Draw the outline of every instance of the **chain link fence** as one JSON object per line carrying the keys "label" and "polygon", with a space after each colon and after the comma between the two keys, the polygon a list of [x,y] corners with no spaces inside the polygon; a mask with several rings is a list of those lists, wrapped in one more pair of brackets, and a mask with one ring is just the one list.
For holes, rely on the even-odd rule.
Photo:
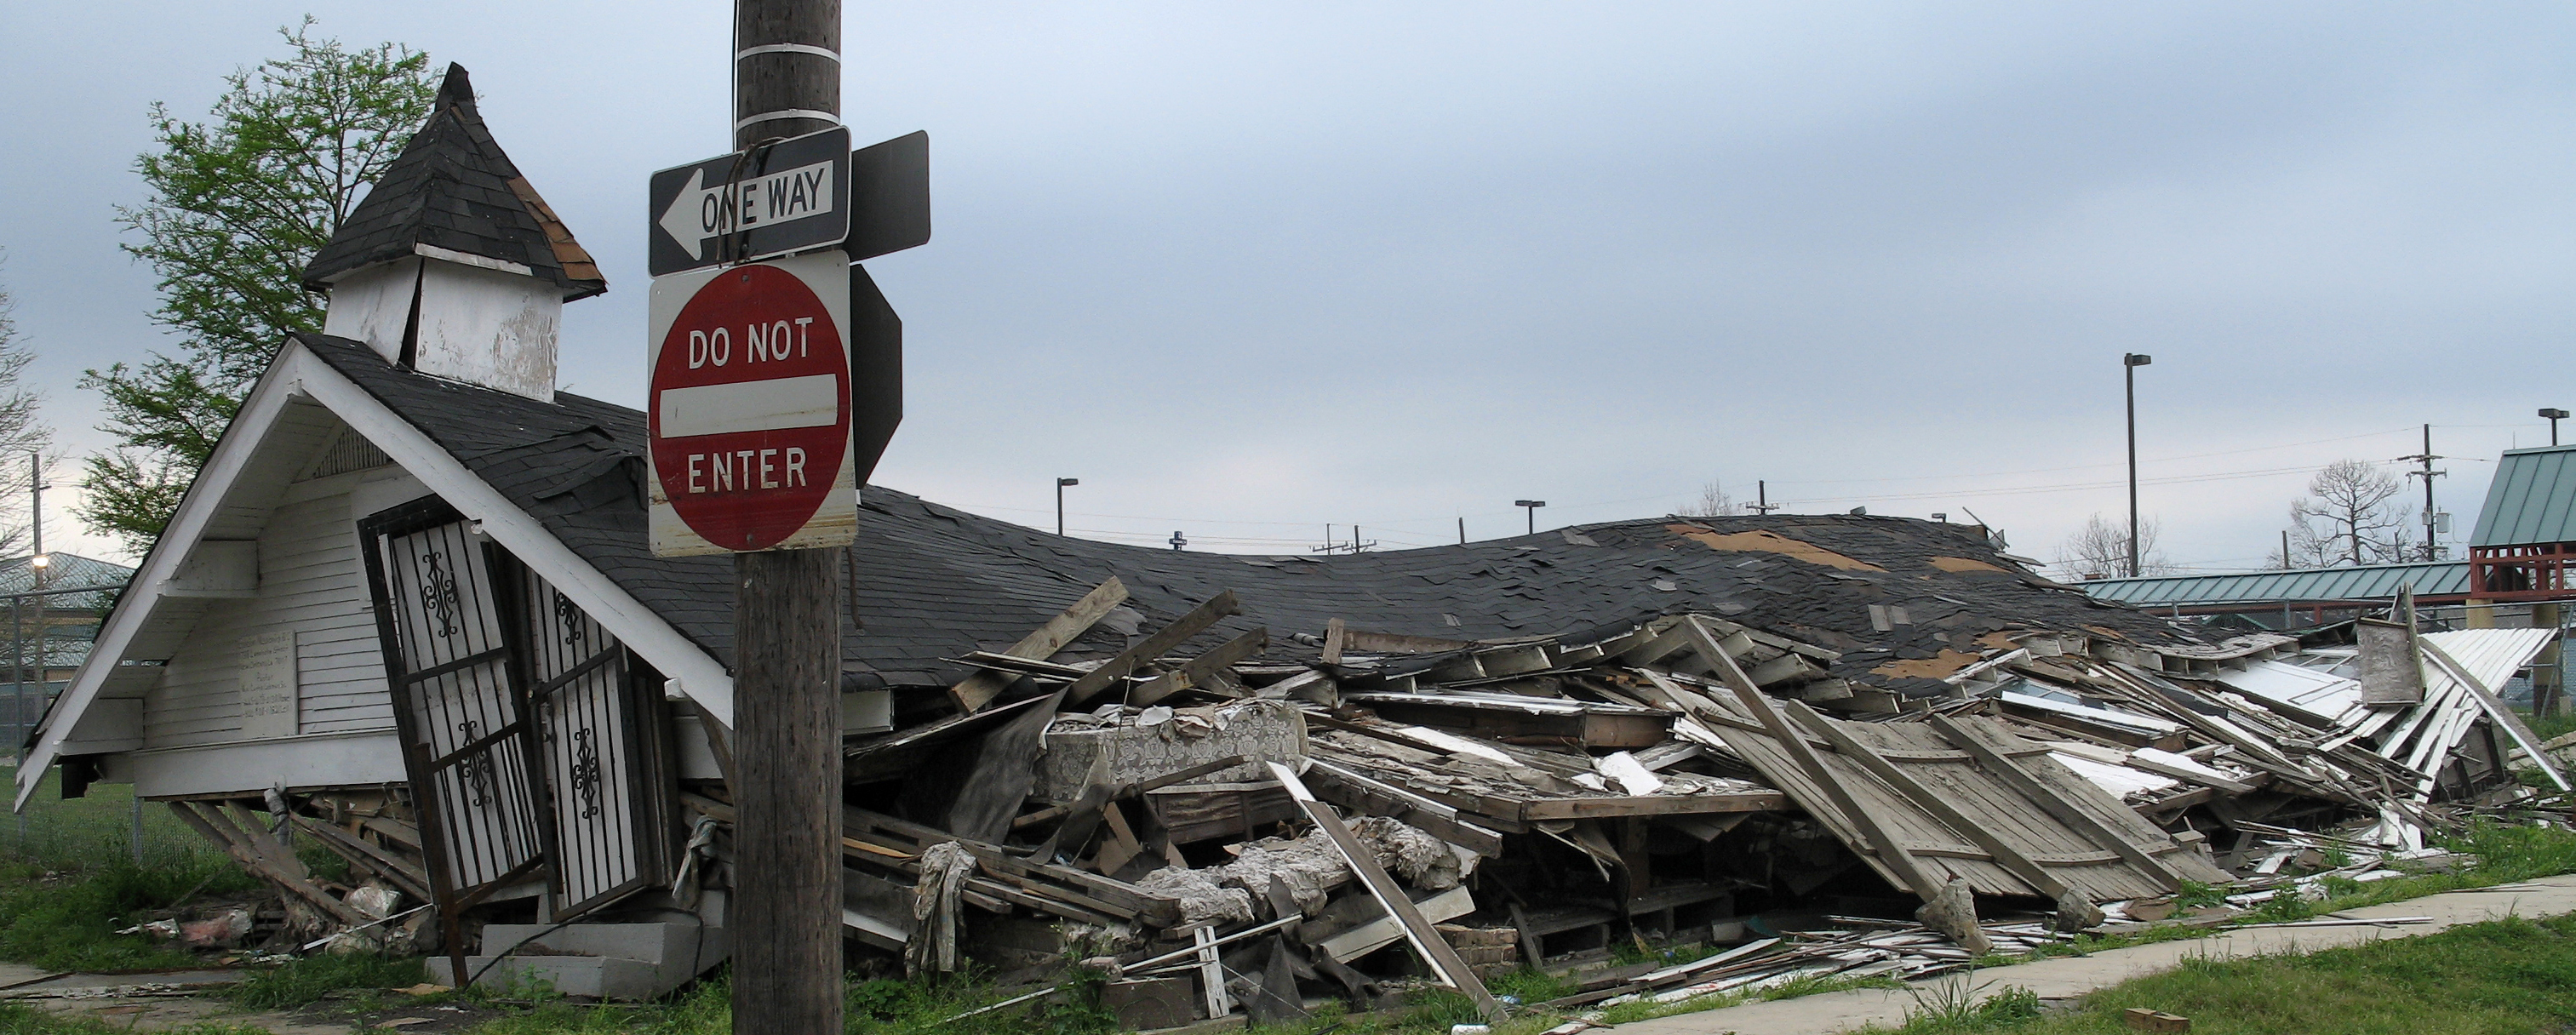
{"label": "chain link fence", "polygon": [[[0,816],[0,858],[48,869],[85,869],[129,860],[147,869],[196,865],[216,850],[171,814],[166,806],[145,801],[138,811],[130,784],[92,784],[82,798],[66,800],[60,796],[60,770],[49,773],[20,813]],[[7,773],[9,793],[15,795],[15,766],[0,762],[0,773]]]}

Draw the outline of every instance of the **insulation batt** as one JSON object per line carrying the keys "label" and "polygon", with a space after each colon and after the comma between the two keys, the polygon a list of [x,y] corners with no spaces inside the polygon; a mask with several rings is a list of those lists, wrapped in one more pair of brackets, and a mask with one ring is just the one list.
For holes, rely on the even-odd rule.
{"label": "insulation batt", "polygon": [[1151,872],[1135,883],[1139,889],[1152,894],[1171,897],[1179,901],[1182,912],[1181,926],[1188,927],[1210,922],[1244,922],[1253,919],[1251,896],[1240,888],[1219,886],[1211,870],[1199,870],[1177,867],[1167,867]]}

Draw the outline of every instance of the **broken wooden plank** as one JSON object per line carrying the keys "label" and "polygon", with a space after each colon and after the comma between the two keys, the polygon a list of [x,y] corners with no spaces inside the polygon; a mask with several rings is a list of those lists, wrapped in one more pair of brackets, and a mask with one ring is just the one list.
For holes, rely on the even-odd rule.
{"label": "broken wooden plank", "polygon": [[[1054,617],[1001,653],[1015,657],[1041,660],[1049,658],[1086,632],[1111,610],[1128,599],[1128,589],[1113,575]],[[1010,676],[983,669],[951,687],[948,693],[962,710],[969,713],[981,710],[1010,683]]]}
{"label": "broken wooden plank", "polygon": [[1130,689],[1126,703],[1137,706],[1149,706],[1183,690],[1196,689],[1220,693],[1225,696],[1241,696],[1232,690],[1220,690],[1219,678],[1231,665],[1258,655],[1268,646],[1267,629],[1255,629],[1234,638],[1178,668]]}
{"label": "broken wooden plank", "polygon": [[1501,834],[1465,820],[1457,808],[1316,758],[1308,772],[1321,794],[1347,807],[1370,814],[1389,816],[1429,832],[1445,841],[1464,847],[1490,858],[1502,854]]}
{"label": "broken wooden plank", "polygon": [[2482,708],[2503,727],[2560,791],[2570,790],[2570,783],[2549,756],[2543,741],[2465,667],[2437,645],[2428,640],[2420,643],[2425,656],[2442,667],[2468,691]]}
{"label": "broken wooden plank", "polygon": [[[1392,916],[1382,916],[1376,919],[1337,933],[1315,944],[1318,951],[1340,962],[1348,963],[1404,938],[1405,930],[1402,921]],[[1435,924],[1472,913],[1475,908],[1471,891],[1460,885],[1428,897],[1414,904],[1425,920]]]}
{"label": "broken wooden plank", "polygon": [[1069,705],[1084,702],[1135,671],[1139,667],[1171,651],[1223,618],[1240,613],[1240,604],[1229,589],[1194,609],[1164,628],[1142,639],[1067,687],[1065,700]]}
{"label": "broken wooden plank", "polygon": [[311,883],[308,876],[286,871],[271,863],[259,849],[255,840],[237,831],[225,833],[231,826],[212,805],[205,806],[207,815],[201,815],[186,802],[172,801],[167,804],[182,822],[215,843],[243,867],[288,891],[346,924],[363,924],[373,920]]}
{"label": "broken wooden plank", "polygon": [[1466,995],[1490,1023],[1502,1020],[1504,1011],[1478,978],[1375,859],[1374,854],[1358,842],[1331,807],[1316,799],[1292,769],[1273,761],[1266,765],[1325,833],[1378,902],[1404,926],[1406,938],[1437,978]]}
{"label": "broken wooden plank", "polygon": [[2064,895],[2070,886],[2013,845],[1955,807],[1945,795],[1924,785],[1901,767],[1887,761],[1834,723],[1803,704],[1794,704],[1787,712],[1835,747],[1836,751],[1854,762],[1916,806],[1987,852],[1994,860],[2026,882],[2041,895],[2054,899]]}
{"label": "broken wooden plank", "polygon": [[[1846,823],[1865,843],[1857,847],[1874,856],[1907,890],[1930,903],[1942,888],[1874,815],[1861,807],[1852,793],[1823,763],[1801,733],[1792,727],[1771,699],[1760,690],[1702,626],[1686,617],[1679,627],[1690,632],[1700,653],[1709,661],[1720,681],[1728,686],[1814,784],[1823,790]],[[1802,802],[1812,811],[1820,803]]]}
{"label": "broken wooden plank", "polygon": [[2005,752],[1950,716],[1932,712],[1925,720],[1949,742],[1977,756],[1981,766],[2042,808],[2044,812],[2101,846],[2116,852],[2123,858],[2178,891],[2185,878],[2173,867],[2095,817],[2063,799],[2008,756]]}

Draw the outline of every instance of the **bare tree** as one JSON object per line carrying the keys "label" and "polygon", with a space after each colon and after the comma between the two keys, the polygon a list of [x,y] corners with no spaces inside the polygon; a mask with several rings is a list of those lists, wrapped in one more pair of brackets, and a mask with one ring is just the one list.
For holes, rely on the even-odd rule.
{"label": "bare tree", "polygon": [[38,418],[41,394],[25,386],[21,378],[25,367],[34,359],[33,352],[19,341],[12,313],[15,303],[5,288],[0,286],[0,556],[17,555],[28,546],[28,519],[35,473],[30,464],[31,455],[52,462],[52,429]]}
{"label": "bare tree", "polygon": [[[2129,538],[2128,529],[2096,512],[2059,546],[2058,563],[2085,579],[2115,577],[2128,574]],[[2180,570],[2163,556],[2158,548],[2160,525],[2155,519],[2142,519],[2139,526],[2139,575],[2169,574]]]}
{"label": "bare tree", "polygon": [[2341,558],[2342,541],[2333,534],[2321,530],[2312,519],[2302,514],[2294,503],[2291,513],[2291,525],[2288,531],[2288,558],[2284,558],[2278,545],[2267,553],[2266,567],[2279,569],[2310,569],[2331,566]]}
{"label": "bare tree", "polygon": [[1724,488],[1721,481],[1713,480],[1705,484],[1698,499],[1681,510],[1680,516],[1696,517],[1737,515],[1746,512]]}
{"label": "bare tree", "polygon": [[[2400,500],[2405,485],[2369,461],[2347,458],[2326,466],[2310,480],[2307,496],[2293,502],[2291,509],[2294,555],[2302,552],[2300,540],[2303,532],[2318,555],[2353,565],[2405,561],[2406,551],[2396,535],[2413,511]],[[2322,527],[2311,526],[2311,519],[2322,523]]]}

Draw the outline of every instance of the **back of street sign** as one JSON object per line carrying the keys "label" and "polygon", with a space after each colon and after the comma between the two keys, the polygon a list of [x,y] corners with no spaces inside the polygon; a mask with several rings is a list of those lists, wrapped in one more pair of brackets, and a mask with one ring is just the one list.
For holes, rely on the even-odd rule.
{"label": "back of street sign", "polygon": [[854,200],[851,195],[849,130],[845,127],[834,128],[656,172],[649,180],[648,270],[654,277],[727,262],[747,261],[840,244],[849,236]]}

